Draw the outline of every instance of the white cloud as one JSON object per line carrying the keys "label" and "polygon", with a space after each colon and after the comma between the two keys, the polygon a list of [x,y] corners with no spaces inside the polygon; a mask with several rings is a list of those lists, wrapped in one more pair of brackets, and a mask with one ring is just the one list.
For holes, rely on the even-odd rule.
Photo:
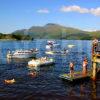
{"label": "white cloud", "polygon": [[90,8],[85,8],[75,5],[71,6],[62,6],[60,10],[62,12],[73,12],[84,13],[88,13],[92,14],[96,16],[100,16],[100,7],[96,8],[92,8],[88,9]]}
{"label": "white cloud", "polygon": [[92,8],[90,9],[90,13],[95,15],[96,16],[100,16],[100,7],[96,8],[97,9]]}
{"label": "white cloud", "polygon": [[41,13],[49,13],[49,10],[45,8],[46,9],[40,9],[36,12]]}
{"label": "white cloud", "polygon": [[60,10],[63,12],[73,12],[71,11],[75,12],[84,13],[88,13],[89,11],[89,10],[85,8],[81,8],[80,6],[75,5],[73,6],[63,6]]}

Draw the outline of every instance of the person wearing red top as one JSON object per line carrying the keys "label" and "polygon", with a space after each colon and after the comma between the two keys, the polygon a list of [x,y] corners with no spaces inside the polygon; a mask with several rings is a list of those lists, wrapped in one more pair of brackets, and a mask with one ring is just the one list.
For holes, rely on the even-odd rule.
{"label": "person wearing red top", "polygon": [[85,75],[87,74],[87,68],[88,62],[87,58],[84,58],[82,66],[83,68],[83,72],[82,70],[84,76]]}

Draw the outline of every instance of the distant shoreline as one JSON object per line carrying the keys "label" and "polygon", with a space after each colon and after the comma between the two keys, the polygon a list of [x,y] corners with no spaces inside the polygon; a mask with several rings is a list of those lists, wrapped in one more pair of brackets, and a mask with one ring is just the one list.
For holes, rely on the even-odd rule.
{"label": "distant shoreline", "polygon": [[[0,39],[0,41],[31,41],[38,40],[39,39],[29,40],[22,40],[10,39]],[[39,40],[82,40],[83,39],[47,39],[43,38],[45,39],[41,39]],[[93,39],[88,39],[89,40],[91,41]],[[85,39],[82,41],[87,40],[87,39],[86,39]]]}

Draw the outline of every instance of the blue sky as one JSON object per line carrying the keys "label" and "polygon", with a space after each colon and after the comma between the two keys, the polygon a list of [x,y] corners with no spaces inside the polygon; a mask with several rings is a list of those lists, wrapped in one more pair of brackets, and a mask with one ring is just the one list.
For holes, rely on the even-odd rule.
{"label": "blue sky", "polygon": [[26,29],[30,28],[30,27],[35,25],[36,26],[42,26],[48,23],[55,23],[60,24],[65,26],[70,27],[78,28],[84,30],[90,30],[88,31],[95,30],[100,30],[100,0],[0,0],[0,32],[7,33],[9,33],[19,29]]}

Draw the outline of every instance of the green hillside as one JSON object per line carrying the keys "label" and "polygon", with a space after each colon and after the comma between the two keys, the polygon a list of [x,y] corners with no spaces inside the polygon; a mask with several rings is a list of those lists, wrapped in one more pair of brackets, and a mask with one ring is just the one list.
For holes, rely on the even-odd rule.
{"label": "green hillside", "polygon": [[[8,38],[19,40],[29,40],[34,38],[35,39],[70,39],[87,40],[95,38],[93,37],[100,38],[100,31],[95,31],[93,32],[83,31],[75,28],[67,27],[57,24],[49,23],[43,26],[32,26],[32,27],[28,29],[24,29],[15,31],[12,33],[7,35],[7,36],[6,36],[2,38],[7,38],[8,35],[9,36]],[[0,36],[1,38],[1,34]]]}

